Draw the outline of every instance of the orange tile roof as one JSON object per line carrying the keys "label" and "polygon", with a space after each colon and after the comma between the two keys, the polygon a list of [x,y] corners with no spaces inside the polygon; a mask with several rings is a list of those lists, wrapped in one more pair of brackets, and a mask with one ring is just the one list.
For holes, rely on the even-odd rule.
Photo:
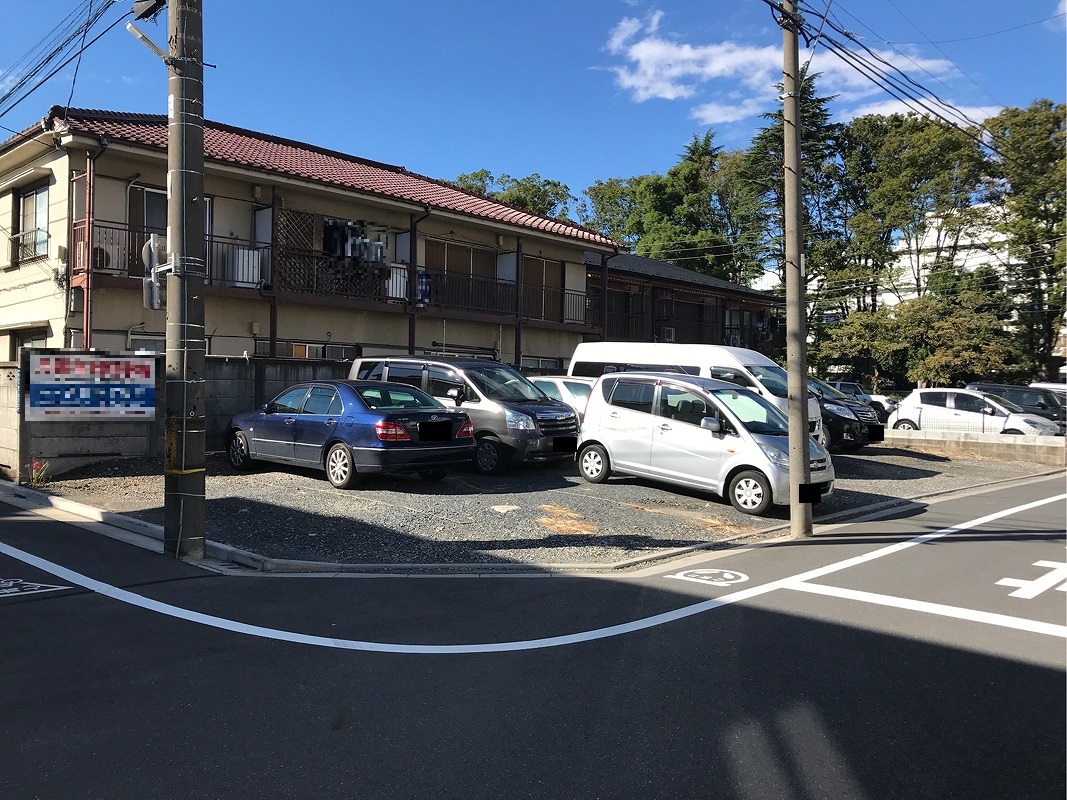
{"label": "orange tile roof", "polygon": [[[492,221],[505,223],[579,241],[588,246],[617,247],[615,243],[598,232],[566,221],[538,215],[504,203],[467,192],[441,181],[410,172],[406,169],[211,121],[205,121],[204,145],[205,161],[234,164],[256,171],[281,174],[349,189],[356,192],[409,202]],[[67,108],[53,106],[43,123],[48,130],[65,124],[74,134],[105,135],[112,141],[166,151],[167,145],[167,118],[161,115]]]}

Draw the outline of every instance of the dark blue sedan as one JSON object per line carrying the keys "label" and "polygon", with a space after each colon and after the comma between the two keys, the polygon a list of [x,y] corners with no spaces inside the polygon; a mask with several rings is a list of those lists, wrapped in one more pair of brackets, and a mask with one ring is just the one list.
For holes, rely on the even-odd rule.
{"label": "dark blue sedan", "polygon": [[258,460],[323,469],[332,485],[343,490],[357,485],[364,474],[387,472],[416,472],[426,480],[441,480],[449,467],[467,466],[472,460],[476,447],[472,422],[465,412],[447,408],[423,391],[404,384],[371,381],[338,380],[301,383],[288,388],[260,410],[238,414],[231,419],[228,452],[233,468],[246,471]]}

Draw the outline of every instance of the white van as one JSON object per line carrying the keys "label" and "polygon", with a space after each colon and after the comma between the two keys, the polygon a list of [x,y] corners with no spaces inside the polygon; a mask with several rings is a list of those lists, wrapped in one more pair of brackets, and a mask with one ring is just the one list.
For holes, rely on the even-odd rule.
{"label": "white van", "polygon": [[[716,345],[694,344],[602,341],[578,343],[568,369],[568,375],[596,377],[608,372],[635,371],[679,372],[728,381],[755,391],[784,413],[788,414],[788,380],[786,371],[767,356],[749,349]],[[808,431],[817,438],[822,429],[822,417],[818,399],[808,392]]]}

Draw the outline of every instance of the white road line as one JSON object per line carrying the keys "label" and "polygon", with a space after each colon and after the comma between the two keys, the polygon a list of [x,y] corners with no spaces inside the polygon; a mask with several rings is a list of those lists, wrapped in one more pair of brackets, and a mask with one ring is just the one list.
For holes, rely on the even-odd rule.
{"label": "white road line", "polygon": [[1067,638],[1067,626],[1053,624],[989,612],[980,611],[930,602],[897,597],[862,591],[808,583],[787,584],[787,589],[914,611],[999,626],[1036,633]]}
{"label": "white road line", "polygon": [[263,627],[196,612],[144,597],[93,579],[0,542],[0,552],[69,582],[113,599],[157,613],[220,629],[274,640],[340,649],[405,654],[466,654],[533,650],[581,643],[630,633],[651,628],[778,590],[796,588],[797,584],[901,551],[906,548],[1008,516],[1067,498],[1067,493],[1003,510],[961,524],[876,550],[870,553],[796,575],[632,622],[566,635],[519,641],[444,645],[385,643],[317,636]]}

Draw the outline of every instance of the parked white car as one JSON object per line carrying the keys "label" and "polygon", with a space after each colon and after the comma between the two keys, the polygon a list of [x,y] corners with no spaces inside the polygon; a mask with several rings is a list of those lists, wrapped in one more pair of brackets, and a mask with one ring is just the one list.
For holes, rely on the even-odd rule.
{"label": "parked white car", "polygon": [[[616,472],[713,492],[728,499],[735,508],[748,514],[763,514],[774,504],[789,504],[788,419],[759,394],[726,381],[676,373],[616,372],[599,377],[586,408],[577,457],[580,473],[587,482],[600,483]],[[829,454],[813,437],[809,437],[810,480],[822,497],[831,494],[836,474]]]}
{"label": "parked white car", "polygon": [[868,404],[878,413],[880,419],[884,422],[892,412],[896,409],[899,404],[899,400],[883,394],[870,394],[870,400]]}
{"label": "parked white car", "polygon": [[575,376],[532,376],[529,380],[551,398],[564,402],[571,406],[578,415],[580,421],[583,417],[586,405],[591,391],[596,379],[592,378]]}
{"label": "parked white car", "polygon": [[853,397],[860,402],[870,405],[872,397],[858,382],[844,381],[826,381],[837,390]]}
{"label": "parked white car", "polygon": [[890,415],[887,425],[898,430],[931,430],[953,432],[1020,434],[1054,436],[1058,434],[1059,427],[1049,420],[1025,413],[1020,407],[1003,398],[973,390],[959,389],[932,388],[915,390],[901,401],[900,406]]}

